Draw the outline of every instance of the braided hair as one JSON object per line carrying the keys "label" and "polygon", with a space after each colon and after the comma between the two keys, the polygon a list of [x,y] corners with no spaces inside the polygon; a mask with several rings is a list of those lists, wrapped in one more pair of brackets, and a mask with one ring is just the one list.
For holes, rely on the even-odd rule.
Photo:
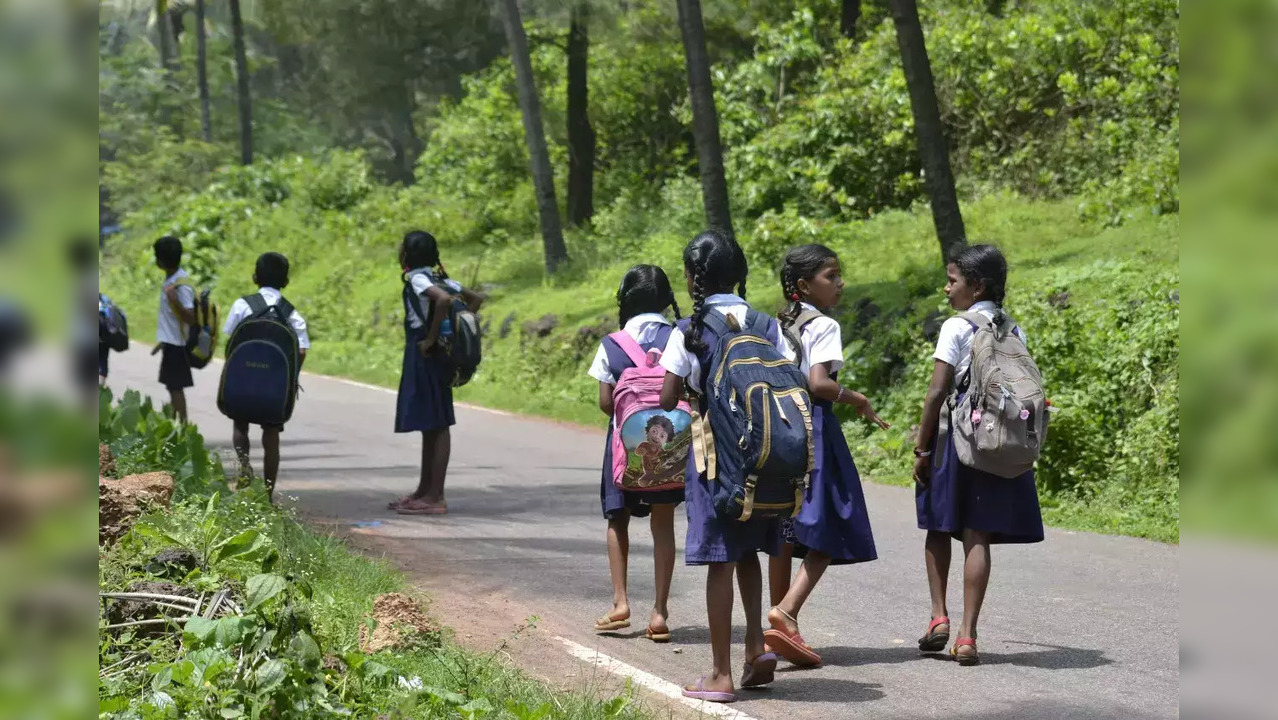
{"label": "braided hair", "polygon": [[969,286],[979,281],[984,287],[984,299],[991,300],[998,308],[1002,309],[1006,293],[1007,265],[1005,257],[995,246],[988,244],[980,244],[966,247],[954,253],[949,262],[953,263]]}
{"label": "braided hair", "polygon": [[818,244],[808,244],[791,249],[786,255],[780,274],[782,289],[787,304],[777,314],[784,336],[796,352],[796,362],[802,362],[802,345],[793,326],[802,311],[801,302],[803,298],[799,288],[799,280],[811,280],[831,260],[837,260],[837,254],[828,247]]}
{"label": "braided hair", "polygon": [[707,230],[694,237],[685,248],[683,258],[686,273],[691,280],[692,287],[693,311],[689,328],[685,335],[685,348],[694,353],[703,352],[708,347],[702,336],[705,316],[709,309],[705,301],[712,295],[735,290],[744,298],[748,270],[744,252],[735,241],[714,230]]}
{"label": "braided hair", "polygon": [[420,230],[412,230],[404,236],[400,251],[400,257],[406,269],[425,267],[432,268],[437,280],[441,281],[449,278],[440,259],[440,255],[436,238],[428,232]]}
{"label": "braided hair", "polygon": [[645,313],[662,313],[667,306],[672,307],[676,319],[683,318],[671,287],[668,277],[662,268],[648,264],[640,264],[632,267],[624,275],[616,295],[619,309],[619,327],[624,327],[629,320],[637,315]]}

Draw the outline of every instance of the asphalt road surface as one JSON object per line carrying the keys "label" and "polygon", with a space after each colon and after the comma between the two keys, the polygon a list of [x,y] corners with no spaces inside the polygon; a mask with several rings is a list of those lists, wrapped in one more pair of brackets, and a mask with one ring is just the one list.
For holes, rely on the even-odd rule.
{"label": "asphalt road surface", "polygon": [[[633,621],[630,635],[603,638],[592,632],[593,619],[609,610],[611,593],[598,494],[603,432],[458,406],[447,492],[450,514],[442,517],[402,517],[386,509],[386,502],[414,488],[419,470],[419,435],[394,435],[395,392],[308,374],[293,419],[283,435],[279,494],[311,521],[352,537],[363,549],[383,554],[413,574],[419,586],[434,598],[432,611],[458,629],[459,639],[484,643],[537,615],[536,629],[510,656],[533,673],[570,688],[579,679],[621,671],[648,688],[694,680],[711,667],[704,604],[704,569],[677,565],[670,604],[673,643],[657,646],[641,637],[652,593],[651,541],[644,522],[631,523],[631,598]],[[732,709],[752,718],[1008,718],[1165,718],[1179,715],[1179,549],[1148,541],[1050,529],[1044,544],[994,547],[991,584],[980,627],[981,666],[969,668],[918,653],[915,643],[930,617],[922,554],[923,533],[916,529],[912,491],[867,482],[865,488],[880,558],[877,562],[830,569],[800,617],[805,636],[826,661],[818,670],[782,670],[769,690],[745,693]],[[215,408],[219,364],[196,373],[197,386],[187,394],[192,416],[212,446],[229,450],[231,425]],[[158,361],[139,349],[114,356],[110,386],[166,397],[156,380]],[[955,630],[961,613],[961,552],[956,549],[950,585]],[[738,598],[733,662],[740,667],[744,621]],[[591,666],[579,659],[590,650],[607,654]],[[683,516],[676,529],[682,557]],[[691,711],[669,702],[672,715]],[[261,467],[255,438],[254,466]]]}

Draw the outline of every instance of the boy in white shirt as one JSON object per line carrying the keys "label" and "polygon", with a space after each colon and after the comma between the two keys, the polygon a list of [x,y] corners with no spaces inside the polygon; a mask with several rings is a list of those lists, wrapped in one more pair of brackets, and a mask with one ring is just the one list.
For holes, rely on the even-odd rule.
{"label": "boy in white shirt", "polygon": [[[282,289],[288,285],[289,262],[284,255],[274,252],[261,254],[257,260],[253,279],[259,288],[258,293],[269,307],[275,306],[282,298]],[[284,425],[262,425],[263,465],[263,477],[269,496],[273,496],[279,468],[279,437]],[[252,477],[252,470],[250,460],[250,440],[248,434],[248,422],[233,421],[233,445],[240,463],[240,477]],[[232,304],[223,328],[223,334],[229,341],[238,325],[253,314],[248,301],[240,297]],[[294,308],[287,319],[298,337],[299,353],[299,368],[304,361],[310,345],[306,321]]]}
{"label": "boy in white shirt", "polygon": [[189,330],[195,322],[195,290],[189,283],[189,275],[180,267],[183,248],[180,240],[171,236],[163,236],[154,243],[156,265],[166,274],[160,293],[156,335],[157,343],[151,355],[161,354],[159,381],[169,392],[171,404],[180,422],[185,424],[188,420],[184,389],[194,385],[186,347]]}

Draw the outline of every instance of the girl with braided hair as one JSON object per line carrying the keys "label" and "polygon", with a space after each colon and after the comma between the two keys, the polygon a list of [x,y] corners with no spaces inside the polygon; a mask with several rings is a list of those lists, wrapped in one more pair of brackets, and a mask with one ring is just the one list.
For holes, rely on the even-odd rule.
{"label": "girl with braided hair", "polygon": [[[795,349],[814,404],[813,415],[814,465],[806,495],[797,517],[783,521],[783,536],[786,541],[781,553],[770,560],[771,609],[767,615],[771,628],[764,633],[768,647],[798,666],[819,665],[820,658],[799,634],[797,614],[830,564],[849,564],[875,560],[877,556],[860,479],[833,407],[837,402],[853,406],[863,418],[885,429],[891,427],[876,415],[866,397],[839,384],[836,376],[844,361],[840,324],[824,313],[837,306],[843,289],[839,259],[832,249],[813,243],[792,249],[787,255],[780,274],[783,291],[788,303],[778,316],[787,337]],[[790,582],[791,556],[805,558],[794,581]]]}
{"label": "girl with braided hair", "polygon": [[[714,508],[707,478],[696,470],[695,453],[690,453],[686,473],[686,488],[688,528],[685,545],[686,564],[708,566],[706,595],[713,670],[694,685],[684,688],[684,696],[715,702],[731,702],[737,699],[731,668],[732,613],[734,598],[732,581],[735,572],[747,619],[744,672],[740,682],[742,687],[756,687],[772,682],[778,656],[765,650],[762,625],[762,574],[757,552],[778,553],[780,546],[780,521],[775,518],[753,518],[745,522],[719,517]],[[694,302],[693,316],[680,322],[670,336],[660,362],[667,372],[661,396],[662,409],[672,410],[685,393],[703,393],[703,368],[708,367],[717,338],[705,322],[710,312],[732,317],[744,328],[749,308],[744,298],[747,269],[744,253],[736,242],[711,229],[698,235],[684,248],[683,259],[688,291]],[[767,335],[782,355],[793,359],[793,352],[775,319],[768,318]]]}
{"label": "girl with braided hair", "polygon": [[[596,632],[613,632],[630,627],[627,582],[629,544],[628,525],[631,517],[641,518],[650,516],[650,528],[653,536],[655,600],[645,635],[655,642],[666,642],[670,639],[667,604],[672,581],[676,549],[674,531],[675,508],[685,499],[683,488],[641,492],[624,491],[614,484],[612,444],[615,389],[622,372],[635,365],[612,338],[604,337],[588,372],[599,384],[599,408],[610,419],[602,466],[600,495],[603,515],[607,522],[606,538],[613,591],[613,606],[610,612],[595,621]],[[659,266],[643,264],[630,268],[623,277],[616,296],[619,309],[619,326],[645,351],[664,347],[673,329],[664,312],[669,306],[678,320],[682,316],[666,273]],[[653,417],[667,422],[667,440],[674,437],[673,425],[661,415]]]}

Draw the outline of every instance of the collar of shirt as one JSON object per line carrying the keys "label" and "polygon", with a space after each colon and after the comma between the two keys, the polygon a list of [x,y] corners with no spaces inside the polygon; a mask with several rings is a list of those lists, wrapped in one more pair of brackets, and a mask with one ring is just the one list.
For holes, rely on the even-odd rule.
{"label": "collar of shirt", "polygon": [[433,282],[435,278],[432,268],[427,267],[419,267],[410,270],[406,273],[406,277],[410,278],[415,275],[426,274]]}
{"label": "collar of shirt", "polygon": [[997,307],[993,301],[987,300],[975,302],[966,312],[987,312],[992,315],[997,311]]}
{"label": "collar of shirt", "polygon": [[800,306],[803,310],[807,310],[821,312],[820,310],[813,305],[805,301],[801,301]]}
{"label": "collar of shirt", "polygon": [[722,305],[747,305],[746,301],[738,295],[731,293],[721,293],[712,295],[706,298],[705,304],[709,306]]}
{"label": "collar of shirt", "polygon": [[652,323],[669,324],[669,321],[662,315],[658,313],[643,313],[630,318],[626,323],[623,329],[627,332],[634,336],[638,335],[641,328],[646,325]]}
{"label": "collar of shirt", "polygon": [[277,299],[281,297],[282,293],[280,290],[273,287],[265,286],[259,287],[259,293],[267,300]]}
{"label": "collar of shirt", "polygon": [[187,273],[184,269],[180,268],[178,270],[166,278],[163,284],[167,286],[182,278],[188,277]]}

